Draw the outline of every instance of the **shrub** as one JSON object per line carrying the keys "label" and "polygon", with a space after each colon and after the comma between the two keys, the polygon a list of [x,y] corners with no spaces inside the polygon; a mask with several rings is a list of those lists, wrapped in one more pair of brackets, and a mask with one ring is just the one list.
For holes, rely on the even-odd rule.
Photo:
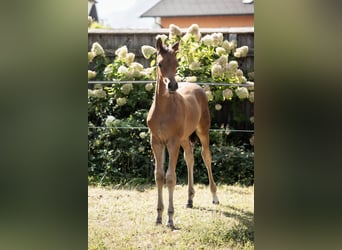
{"label": "shrub", "polygon": [[[88,167],[89,183],[125,183],[134,181],[150,183],[154,181],[154,168],[149,135],[146,125],[146,118],[154,93],[155,67],[155,50],[152,46],[142,45],[142,52],[145,57],[150,60],[150,68],[145,68],[139,63],[135,62],[135,55],[129,52],[126,46],[122,46],[115,51],[115,57],[113,61],[109,62],[100,44],[94,43],[88,55],[89,70],[88,77],[95,80],[151,80],[151,83],[141,84],[124,83],[107,86],[95,85],[93,89],[88,89],[88,156],[89,160]],[[219,182],[231,184],[238,183],[245,185],[250,185],[254,183],[253,164],[253,148],[249,143],[250,134],[228,133],[230,129],[237,128],[244,129],[254,127],[243,107],[254,102],[254,82],[249,82],[248,86],[220,86],[208,85],[203,87],[208,96],[213,128],[223,128],[219,131],[212,131],[210,136],[213,159],[213,172],[215,179]],[[198,26],[192,25],[183,36],[177,26],[170,27],[169,38],[161,35],[166,45],[180,42],[181,49],[178,55],[180,61],[177,73],[178,79],[205,82],[247,83],[247,79],[239,68],[237,61],[239,57],[246,56],[249,48],[245,46],[237,48],[236,41],[223,40],[222,33],[215,33],[201,37]],[[206,169],[201,158],[199,146],[195,150],[195,162],[194,177],[196,182],[208,183]],[[185,182],[187,178],[187,169],[181,154],[177,167],[177,177],[180,182]],[[228,111],[228,121],[220,119],[220,114]]]}

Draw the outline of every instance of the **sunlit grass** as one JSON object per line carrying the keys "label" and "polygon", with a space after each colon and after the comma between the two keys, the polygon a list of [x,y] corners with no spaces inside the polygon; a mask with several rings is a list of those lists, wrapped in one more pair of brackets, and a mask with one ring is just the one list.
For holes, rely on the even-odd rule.
{"label": "sunlit grass", "polygon": [[167,188],[164,188],[164,204],[166,208],[163,217],[163,225],[155,226],[156,212],[156,191],[154,187],[141,187],[133,189],[118,189],[98,187],[88,187],[88,250],[111,249],[254,249],[254,223],[253,219],[254,209],[254,188],[222,185],[218,186],[219,206],[211,203],[212,198],[208,187],[204,185],[195,185],[194,209],[185,208],[187,197],[187,186],[177,185],[174,194],[174,203],[175,209],[174,222],[177,229],[173,231],[165,226],[167,218]]}

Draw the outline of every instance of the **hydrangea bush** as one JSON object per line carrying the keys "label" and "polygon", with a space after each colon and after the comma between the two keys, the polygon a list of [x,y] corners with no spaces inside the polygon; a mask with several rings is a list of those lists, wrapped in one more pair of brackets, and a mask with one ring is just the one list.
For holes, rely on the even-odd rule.
{"label": "hydrangea bush", "polygon": [[[88,80],[105,80],[128,81],[127,83],[108,86],[102,85],[95,85],[92,89],[88,89],[88,139],[89,143],[88,152],[89,161],[88,170],[90,183],[117,183],[130,181],[141,182],[153,182],[153,160],[146,123],[146,117],[153,98],[156,75],[156,48],[145,44],[141,48],[143,56],[150,61],[150,67],[146,67],[135,61],[135,54],[130,52],[125,45],[116,49],[113,61],[109,60],[100,44],[94,43],[88,54],[88,62],[90,66],[88,72]],[[247,56],[248,52],[248,46],[237,47],[237,42],[224,40],[222,33],[215,33],[202,36],[199,29],[198,25],[193,25],[184,33],[175,25],[170,25],[169,36],[163,35],[157,35],[168,45],[180,42],[180,50],[178,54],[179,65],[176,80],[181,81],[209,83],[217,82],[235,84],[246,84],[246,86],[228,86],[202,85],[207,95],[213,123],[212,127],[222,127],[215,119],[215,114],[222,112],[227,103],[233,112],[239,110],[239,105],[248,102],[254,103],[254,83],[246,77],[238,65],[239,58]],[[253,153],[248,139],[241,143],[228,145],[230,136],[228,127],[225,132],[211,132],[211,146],[215,179],[225,183],[238,183],[248,185],[253,184]],[[204,167],[195,167],[195,180],[207,182],[207,174],[200,155],[200,148],[195,150],[196,163]],[[177,167],[178,180],[186,180],[186,166],[181,156]],[[234,118],[237,122],[246,120],[254,122],[254,118],[246,117],[242,114],[234,114]],[[152,82],[141,84],[128,83],[134,80],[147,80]]]}

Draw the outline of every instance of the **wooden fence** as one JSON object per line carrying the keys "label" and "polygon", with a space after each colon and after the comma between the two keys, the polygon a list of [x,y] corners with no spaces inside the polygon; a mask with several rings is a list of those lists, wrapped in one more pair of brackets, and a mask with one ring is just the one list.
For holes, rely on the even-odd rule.
{"label": "wooden fence", "polygon": [[[126,45],[129,52],[133,52],[136,56],[136,61],[147,67],[149,66],[149,62],[143,57],[141,50],[141,45],[146,45],[155,46],[155,37],[159,34],[164,34],[168,35],[169,31],[168,29],[155,29],[151,30],[135,29],[119,29],[115,30],[95,29],[88,29],[88,50],[90,50],[93,43],[98,41],[104,49],[108,58],[114,58],[115,50],[124,45]],[[248,57],[239,59],[240,68],[246,73],[253,72],[254,70],[254,27],[247,27],[245,28],[231,28],[209,29],[200,29],[202,36],[216,32],[221,32],[226,40],[237,40],[238,46],[248,45],[249,49]],[[181,30],[186,32],[186,28]]]}

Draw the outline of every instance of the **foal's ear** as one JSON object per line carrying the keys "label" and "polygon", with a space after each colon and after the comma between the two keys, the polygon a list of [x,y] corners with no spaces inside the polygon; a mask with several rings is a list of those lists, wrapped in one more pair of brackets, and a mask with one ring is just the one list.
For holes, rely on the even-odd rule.
{"label": "foal's ear", "polygon": [[159,53],[165,50],[163,44],[163,42],[161,38],[158,38],[157,42],[156,43],[156,48],[158,53]]}
{"label": "foal's ear", "polygon": [[178,52],[179,48],[179,42],[178,42],[172,46],[172,50],[175,52]]}

